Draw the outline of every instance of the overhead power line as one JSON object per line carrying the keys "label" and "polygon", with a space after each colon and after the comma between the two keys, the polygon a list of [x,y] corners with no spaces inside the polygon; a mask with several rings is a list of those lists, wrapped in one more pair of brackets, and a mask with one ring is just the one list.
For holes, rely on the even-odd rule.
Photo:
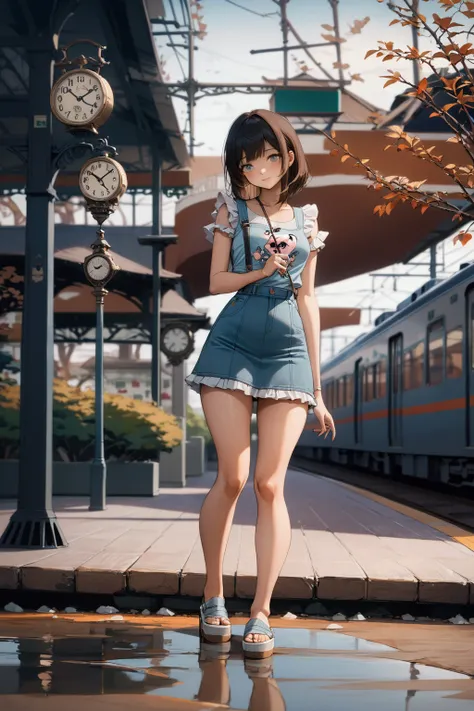
{"label": "overhead power line", "polygon": [[252,9],[246,7],[241,5],[233,0],[226,0],[224,1],[238,8],[246,11],[255,15],[265,18],[272,17],[279,14],[277,12],[267,13],[261,13]]}

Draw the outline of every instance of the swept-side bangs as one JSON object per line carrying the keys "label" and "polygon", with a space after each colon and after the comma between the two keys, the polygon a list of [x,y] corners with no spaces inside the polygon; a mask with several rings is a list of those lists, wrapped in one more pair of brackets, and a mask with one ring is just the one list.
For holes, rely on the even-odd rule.
{"label": "swept-side bangs", "polygon": [[[253,111],[242,114],[234,121],[229,131],[224,150],[224,162],[225,176],[234,197],[241,198],[248,183],[241,169],[242,159],[244,155],[249,162],[264,155],[266,141],[282,155],[282,168],[280,201],[283,202],[301,190],[307,182],[309,175],[307,164],[300,141],[293,127],[288,120],[279,114],[263,109]],[[290,150],[294,152],[295,160],[290,167],[288,154]]]}

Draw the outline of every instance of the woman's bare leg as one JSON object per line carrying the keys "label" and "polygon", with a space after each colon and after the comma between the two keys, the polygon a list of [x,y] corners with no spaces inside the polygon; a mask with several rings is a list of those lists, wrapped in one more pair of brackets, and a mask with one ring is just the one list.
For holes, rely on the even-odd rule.
{"label": "woman's bare leg", "polygon": [[[263,399],[259,399],[257,419],[258,425],[258,452],[255,473],[255,489],[258,508],[255,540],[257,564],[257,583],[255,596],[251,609],[251,617],[257,617],[266,622],[270,612],[270,601],[276,581],[288,553],[291,541],[291,526],[284,496],[284,483],[289,461],[307,420],[308,406],[298,401]],[[265,634],[249,634],[245,641],[263,642],[268,638]]]}
{"label": "woman's bare leg", "polygon": [[[204,414],[216,448],[218,460],[218,473],[215,483],[208,493],[201,509],[199,526],[207,573],[204,595],[205,601],[216,596],[223,597],[223,559],[238,498],[249,476],[250,458],[250,426],[252,411],[252,398],[238,391],[201,386],[201,397]],[[211,624],[229,624],[228,620],[207,617],[206,621]]]}

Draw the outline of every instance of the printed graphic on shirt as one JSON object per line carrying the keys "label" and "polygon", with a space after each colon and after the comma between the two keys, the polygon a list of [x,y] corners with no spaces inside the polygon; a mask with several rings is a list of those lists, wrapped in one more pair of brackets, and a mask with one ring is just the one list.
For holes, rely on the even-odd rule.
{"label": "printed graphic on shirt", "polygon": [[268,259],[274,254],[280,253],[289,256],[288,265],[292,264],[298,254],[297,245],[297,236],[291,233],[279,235],[275,234],[282,230],[277,226],[274,230],[276,241],[269,230],[265,230],[264,235],[267,239],[264,247],[257,247],[252,256],[257,260],[265,264]]}

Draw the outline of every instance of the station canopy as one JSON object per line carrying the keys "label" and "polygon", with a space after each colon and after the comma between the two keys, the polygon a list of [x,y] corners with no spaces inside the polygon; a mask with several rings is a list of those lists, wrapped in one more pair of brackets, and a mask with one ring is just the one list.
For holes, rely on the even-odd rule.
{"label": "station canopy", "polygon": [[[151,188],[152,144],[156,145],[162,162],[164,187],[182,187],[189,184],[189,155],[171,100],[164,85],[150,21],[165,14],[161,0],[113,0],[62,0],[58,11],[63,12],[65,21],[58,44],[64,46],[80,38],[86,38],[106,46],[103,56],[110,63],[101,71],[114,91],[114,111],[100,131],[118,151],[118,159],[126,168],[130,188]],[[2,27],[0,33],[0,188],[5,192],[24,189],[26,172],[28,121],[27,117],[29,82],[27,43],[33,37],[48,29],[50,14],[58,9],[57,0],[3,0],[2,5]],[[78,194],[78,167],[85,161],[83,157],[77,165],[72,164],[58,176],[55,186],[60,195]],[[58,150],[72,139],[64,126],[53,119],[54,145]],[[73,52],[95,57],[95,47],[81,43]]]}

